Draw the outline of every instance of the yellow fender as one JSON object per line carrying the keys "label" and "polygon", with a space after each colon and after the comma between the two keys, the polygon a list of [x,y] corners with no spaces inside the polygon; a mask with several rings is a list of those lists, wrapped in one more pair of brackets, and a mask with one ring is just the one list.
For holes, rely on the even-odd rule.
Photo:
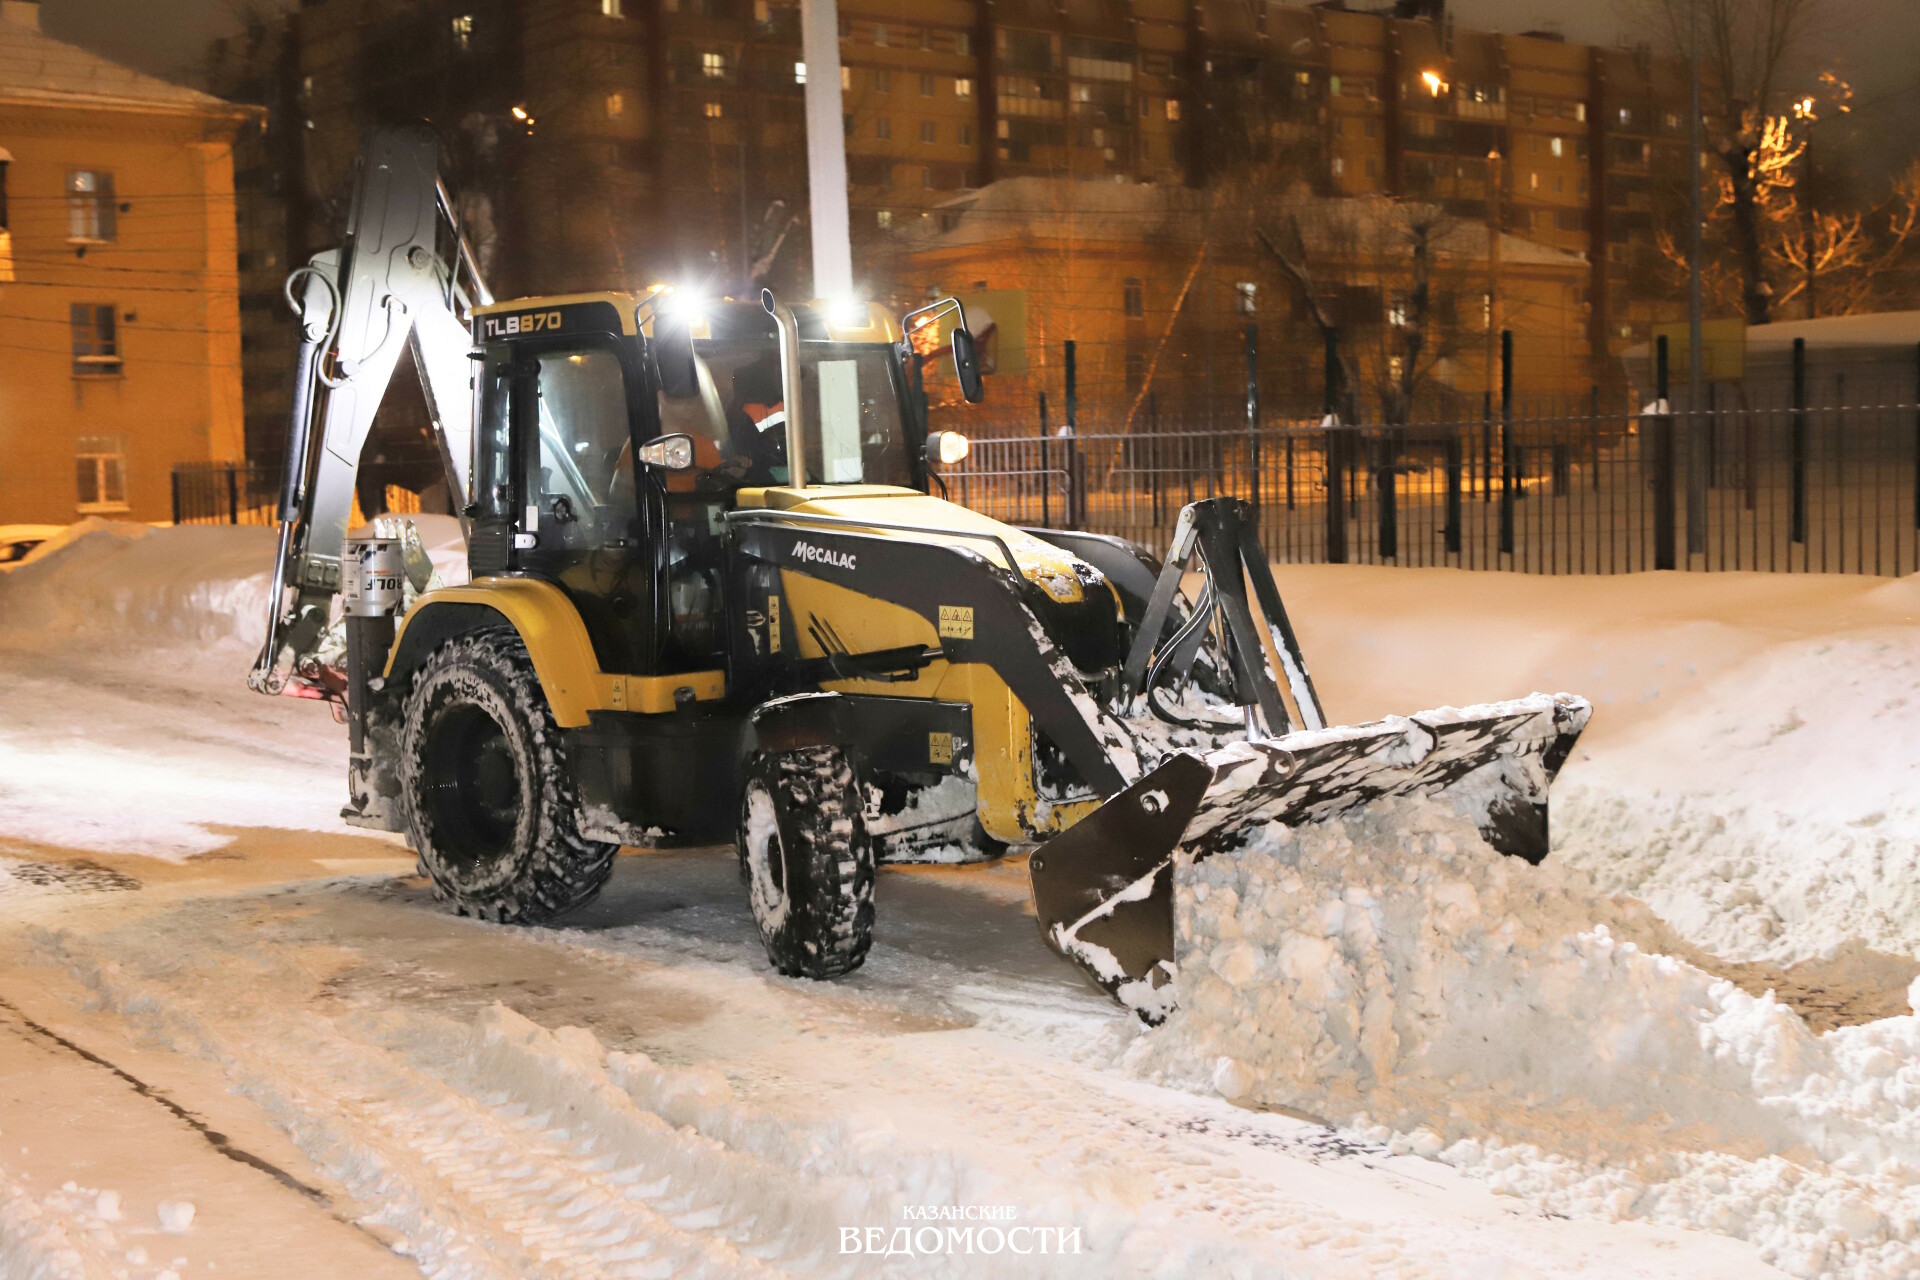
{"label": "yellow fender", "polygon": [[464,586],[437,589],[420,597],[401,623],[384,672],[389,679],[417,667],[436,646],[448,639],[493,621],[474,610],[487,610],[514,627],[526,647],[556,723],[563,728],[585,727],[593,711],[660,713],[674,711],[676,691],[689,688],[697,701],[716,700],[725,696],[725,673],[717,670],[654,676],[612,674],[602,671],[577,608],[557,585],[534,578],[486,577]]}

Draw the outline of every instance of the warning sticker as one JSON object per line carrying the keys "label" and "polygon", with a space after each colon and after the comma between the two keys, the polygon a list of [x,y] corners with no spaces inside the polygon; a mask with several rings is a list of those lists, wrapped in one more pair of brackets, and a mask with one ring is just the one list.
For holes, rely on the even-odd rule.
{"label": "warning sticker", "polygon": [[952,734],[944,732],[930,732],[929,737],[929,762],[938,765],[950,765],[953,761],[954,748]]}
{"label": "warning sticker", "polygon": [[781,651],[781,626],[780,597],[776,595],[769,595],[767,617],[768,618],[769,652],[776,654]]}
{"label": "warning sticker", "polygon": [[939,606],[938,632],[941,638],[949,638],[970,640],[974,638],[973,608],[969,606]]}

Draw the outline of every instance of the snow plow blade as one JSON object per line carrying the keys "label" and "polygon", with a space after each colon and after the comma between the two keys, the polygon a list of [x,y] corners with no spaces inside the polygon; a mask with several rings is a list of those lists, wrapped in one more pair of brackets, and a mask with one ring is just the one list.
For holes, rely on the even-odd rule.
{"label": "snow plow blade", "polygon": [[1536,694],[1526,698],[1459,709],[1446,708],[1354,726],[1303,731],[1268,740],[1236,743],[1207,753],[1179,752],[1032,855],[1030,871],[1038,923],[1047,943],[1150,1024],[1171,1013],[1176,969],[1173,868],[1239,846],[1258,825],[1278,821],[1290,827],[1333,818],[1384,798],[1433,797],[1448,800],[1501,852],[1537,863],[1548,853],[1547,792],[1591,714],[1590,704],[1578,696]]}

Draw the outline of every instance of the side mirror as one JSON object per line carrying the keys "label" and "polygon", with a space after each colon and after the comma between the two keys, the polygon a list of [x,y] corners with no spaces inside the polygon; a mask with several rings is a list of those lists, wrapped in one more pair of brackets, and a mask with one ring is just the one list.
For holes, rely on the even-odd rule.
{"label": "side mirror", "polygon": [[980,403],[984,396],[984,391],[974,336],[964,325],[956,325],[952,335],[952,345],[956,372],[965,400],[971,404]]}
{"label": "side mirror", "polygon": [[695,445],[691,436],[682,433],[660,436],[641,446],[637,456],[642,464],[674,472],[689,470],[695,465]]}
{"label": "side mirror", "polygon": [[651,347],[662,393],[671,399],[690,399],[699,396],[699,385],[690,324],[683,318],[663,318],[657,321]]}

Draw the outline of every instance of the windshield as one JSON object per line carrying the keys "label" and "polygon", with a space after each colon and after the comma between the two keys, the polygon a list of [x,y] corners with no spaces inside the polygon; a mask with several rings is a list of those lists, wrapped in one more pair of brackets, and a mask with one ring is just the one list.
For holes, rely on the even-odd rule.
{"label": "windshield", "polygon": [[[911,451],[902,419],[892,349],[886,345],[804,341],[800,345],[809,484],[914,485]],[[662,431],[702,435],[716,443],[727,467],[741,471],[741,484],[790,484],[785,447],[785,410],[778,347],[770,338],[695,341],[700,395],[680,400],[661,399]]]}

